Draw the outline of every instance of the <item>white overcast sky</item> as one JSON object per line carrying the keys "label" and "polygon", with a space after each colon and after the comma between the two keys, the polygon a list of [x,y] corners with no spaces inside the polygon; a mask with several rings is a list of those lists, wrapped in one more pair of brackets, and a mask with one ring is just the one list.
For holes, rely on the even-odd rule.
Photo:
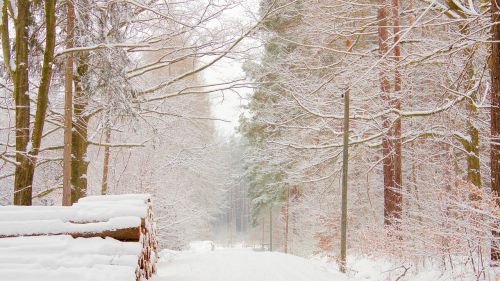
{"label": "white overcast sky", "polygon": [[[213,117],[231,121],[225,122],[215,121],[219,134],[223,137],[227,138],[236,133],[235,129],[238,125],[239,116],[243,112],[242,105],[246,102],[245,98],[251,93],[250,89],[242,88],[244,89],[235,89],[236,93],[232,91],[225,91],[224,94],[220,93],[215,93],[211,95],[212,113]],[[203,79],[209,84],[234,80],[245,76],[242,67],[243,61],[228,59],[223,59],[203,72]],[[224,24],[230,25],[239,24],[247,27],[255,22],[256,14],[258,10],[258,0],[241,0],[242,4],[226,13],[223,20]],[[241,43],[247,46],[253,42],[249,39]],[[239,35],[235,33],[235,37]]]}

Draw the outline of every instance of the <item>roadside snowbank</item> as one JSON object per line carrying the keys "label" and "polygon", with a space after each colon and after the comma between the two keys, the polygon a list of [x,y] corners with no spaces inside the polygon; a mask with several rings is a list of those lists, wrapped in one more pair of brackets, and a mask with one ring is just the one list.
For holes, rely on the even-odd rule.
{"label": "roadside snowbank", "polygon": [[[471,268],[457,268],[445,270],[438,266],[428,265],[425,267],[419,266],[417,269],[415,265],[410,263],[390,261],[380,257],[371,257],[359,255],[350,255],[347,260],[348,268],[347,275],[350,281],[378,281],[382,280],[419,281],[467,281],[488,280],[495,281],[500,280],[500,271],[496,271],[492,269],[489,273],[484,273],[479,280]],[[311,259],[321,263],[325,266],[330,267],[334,270],[338,270],[336,263],[324,257],[314,257]]]}

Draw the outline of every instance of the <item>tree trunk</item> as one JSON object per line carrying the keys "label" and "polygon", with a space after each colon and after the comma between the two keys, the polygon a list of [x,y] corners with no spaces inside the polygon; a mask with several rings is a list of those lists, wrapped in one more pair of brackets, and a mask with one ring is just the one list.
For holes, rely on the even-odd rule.
{"label": "tree trunk", "polygon": [[[104,149],[103,169],[102,176],[101,191],[101,195],[107,195],[108,183],[109,167],[110,147],[106,145]],[[109,128],[109,124],[107,124],[105,130],[105,143],[110,143],[111,139],[111,128]],[[109,119],[105,121],[109,122]]]}
{"label": "tree trunk", "polygon": [[[476,117],[477,108],[469,98],[467,101],[468,111],[469,116],[467,122],[467,131],[470,141],[468,140],[463,143],[467,152],[467,180],[478,187],[482,187],[480,167],[479,146],[479,132],[473,123],[473,118]],[[481,199],[479,198],[470,198],[473,199]]]}
{"label": "tree trunk", "polygon": [[74,77],[75,86],[74,103],[74,117],[72,135],[72,143],[71,174],[71,184],[72,188],[71,193],[71,199],[72,203],[76,202],[82,197],[86,196],[87,186],[87,170],[88,166],[87,155],[87,151],[88,145],[87,136],[89,117],[86,115],[85,110],[88,104],[88,99],[87,94],[83,91],[82,78],[87,74],[88,68],[88,55],[84,54],[81,54],[78,60],[77,73]]}
{"label": "tree trunk", "polygon": [[245,189],[241,189],[241,193],[240,198],[242,206],[241,207],[241,214],[240,218],[241,222],[241,228],[240,228],[242,233],[246,233],[247,229],[247,223],[246,219],[247,215],[246,209],[247,210],[246,198],[245,197],[246,191]]}
{"label": "tree trunk", "polygon": [[[65,78],[65,92],[64,133],[63,178],[63,195],[62,204],[67,206],[72,204],[71,195],[72,191],[71,182],[71,167],[72,161],[71,157],[72,143],[72,100],[73,68],[73,55],[71,52],[66,55]],[[67,37],[66,48],[70,49],[73,47],[74,33],[74,26],[75,14],[72,0],[66,0],[67,8],[67,27],[66,25]]]}
{"label": "tree trunk", "polygon": [[30,160],[27,154],[28,143],[30,142],[29,138],[30,126],[30,103],[29,92],[28,69],[28,29],[30,18],[30,0],[19,0],[17,3],[17,18],[15,22],[15,63],[16,67],[13,73],[14,87],[15,112],[16,144],[16,161],[18,164],[15,170],[14,195],[14,205],[32,205],[32,175],[30,178]]}
{"label": "tree trunk", "polygon": [[289,227],[289,217],[290,199],[290,189],[288,185],[287,187],[286,199],[285,222],[285,228],[284,247],[284,252],[287,253],[288,253],[288,245]]}
{"label": "tree trunk", "polygon": [[[491,5],[492,21],[494,24],[491,29],[492,37],[492,51],[490,64],[491,84],[492,84],[491,91],[491,171],[491,185],[492,191],[496,192],[496,196],[500,195],[500,23],[500,0],[491,0]],[[496,262],[500,261],[500,242],[500,232],[494,232],[495,243],[493,243],[491,254],[491,259]],[[500,206],[500,200],[497,200],[497,206]]]}
{"label": "tree trunk", "polygon": [[[30,120],[29,111],[30,107],[29,96],[20,93],[27,93],[28,85],[26,63],[17,67],[18,58],[16,54],[16,68],[21,71],[11,71],[15,81],[19,81],[26,79],[22,84],[23,85],[20,89],[15,82],[14,94],[16,102],[16,136],[18,132],[23,136],[18,142],[16,138],[16,150],[23,155],[16,155],[16,159],[21,159],[21,165],[16,167],[14,203],[21,205],[31,205],[33,179],[44,126],[48,101],[48,95],[52,74],[52,63],[54,55],[55,39],[55,0],[47,0],[45,3],[45,19],[46,35],[45,46],[40,84],[37,97],[37,105],[31,140],[31,147],[28,147],[29,139],[29,125]],[[27,39],[17,38],[19,36],[27,38],[26,28],[29,24],[29,3],[21,1],[18,8],[25,12],[19,13],[16,26],[16,53],[20,51],[21,56],[24,61],[28,62],[27,45]],[[7,40],[3,43],[4,55],[10,56],[10,51],[5,50],[10,47],[8,37],[7,7],[4,2],[3,27],[7,29],[2,32],[2,39]],[[25,108],[25,110],[18,111],[18,101],[21,102],[19,108]],[[22,123],[22,130],[17,130],[17,125]],[[5,60],[10,64],[9,59]],[[21,149],[24,145],[24,151]]]}
{"label": "tree trunk", "polygon": [[[397,138],[397,126],[392,124],[389,118],[385,117],[383,121],[383,126],[386,133],[382,139],[383,155],[384,192],[384,224],[391,225],[394,220],[401,218],[401,193],[399,190],[401,186],[398,182],[397,169],[400,171],[400,167],[396,167],[402,163],[398,159],[395,138]],[[381,57],[386,56],[388,51],[388,4],[387,0],[379,0],[378,19],[379,26],[378,29],[379,53]],[[394,102],[390,96],[390,83],[387,74],[388,65],[382,59],[380,70],[380,86],[382,98],[387,106],[394,107]],[[402,178],[399,175],[399,180]],[[399,150],[399,157],[401,152]],[[400,124],[399,131],[400,133]]]}
{"label": "tree trunk", "polygon": [[16,160],[19,164],[16,168],[15,174],[14,199],[14,203],[20,205],[31,205],[33,179],[37,157],[39,150],[45,121],[47,104],[52,72],[52,63],[54,55],[55,37],[55,0],[45,1],[45,18],[46,36],[41,78],[38,91],[35,118],[30,147],[28,146],[29,142],[30,103],[28,92],[29,87],[28,82],[28,72],[27,68],[28,56],[27,27],[29,26],[30,12],[29,1],[19,1],[17,6],[18,10],[18,16],[15,22],[16,39],[15,48],[16,58],[15,60],[16,68],[12,70],[10,59],[10,48],[7,5],[9,4],[5,1],[2,10],[2,45],[5,65],[14,80],[14,97],[16,105]]}
{"label": "tree trunk", "polygon": [[[29,159],[27,163],[25,177],[27,186],[32,186],[35,169],[41,143],[45,121],[48,102],[48,97],[52,74],[52,64],[54,56],[55,40],[55,28],[56,24],[55,9],[55,0],[47,0],[45,3],[46,37],[44,54],[40,84],[38,91],[35,117],[31,139],[32,141],[32,147],[30,151],[27,151]],[[32,196],[31,191],[29,196]]]}
{"label": "tree trunk", "polygon": [[[466,101],[467,118],[466,125],[466,130],[469,138],[461,141],[467,153],[467,180],[478,187],[482,187],[481,179],[479,145],[479,131],[473,122],[477,119],[477,107],[475,104],[477,97],[477,91],[474,90]],[[464,51],[468,59],[464,69],[465,81],[465,92],[470,92],[473,88],[475,83],[474,79],[475,73],[475,69],[472,61],[474,55],[474,51],[473,47],[467,47]],[[460,26],[461,31],[464,36],[468,36],[470,34],[468,25]],[[481,199],[473,197],[473,200]]]}
{"label": "tree trunk", "polygon": [[273,251],[273,228],[272,211],[272,204],[269,209],[269,251]]}
{"label": "tree trunk", "polygon": [[261,235],[261,250],[264,250],[264,246],[265,240],[264,241],[265,233],[265,217],[263,214],[262,218],[262,222]]}
{"label": "tree trunk", "polygon": [[[393,31],[394,35],[394,66],[395,70],[394,79],[394,92],[396,96],[392,97],[391,102],[392,107],[398,110],[401,110],[401,104],[400,97],[402,93],[402,79],[398,64],[401,59],[400,32],[399,0],[392,0]],[[402,132],[401,123],[401,118],[398,118],[394,123],[394,133],[393,137],[394,147],[394,163],[393,161],[394,169],[394,181],[393,185],[397,196],[396,203],[397,203],[396,210],[399,213],[397,218],[401,218],[402,204],[402,151],[401,130]]]}
{"label": "tree trunk", "polygon": [[227,224],[228,240],[229,246],[232,246],[232,230],[233,214],[232,209],[233,211],[233,188],[231,188],[230,191],[229,210],[228,208],[227,215]]}

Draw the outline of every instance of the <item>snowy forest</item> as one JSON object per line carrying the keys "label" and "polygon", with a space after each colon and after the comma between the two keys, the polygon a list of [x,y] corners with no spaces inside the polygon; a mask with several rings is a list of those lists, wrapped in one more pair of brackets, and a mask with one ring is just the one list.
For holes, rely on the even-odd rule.
{"label": "snowy forest", "polygon": [[500,280],[500,0],[2,0],[1,4],[0,105],[0,279],[12,280],[142,280],[217,281],[270,280],[306,281],[401,280],[415,281],[452,280]]}

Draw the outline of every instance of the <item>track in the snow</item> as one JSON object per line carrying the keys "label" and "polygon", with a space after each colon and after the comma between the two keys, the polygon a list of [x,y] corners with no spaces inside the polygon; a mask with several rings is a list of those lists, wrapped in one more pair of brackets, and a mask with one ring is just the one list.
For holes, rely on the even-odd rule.
{"label": "track in the snow", "polygon": [[214,251],[195,252],[197,251],[172,252],[164,254],[158,266],[158,273],[153,281],[343,281],[347,280],[345,276],[331,268],[315,262],[295,256],[281,253],[271,252],[259,252],[248,249],[218,249]]}

